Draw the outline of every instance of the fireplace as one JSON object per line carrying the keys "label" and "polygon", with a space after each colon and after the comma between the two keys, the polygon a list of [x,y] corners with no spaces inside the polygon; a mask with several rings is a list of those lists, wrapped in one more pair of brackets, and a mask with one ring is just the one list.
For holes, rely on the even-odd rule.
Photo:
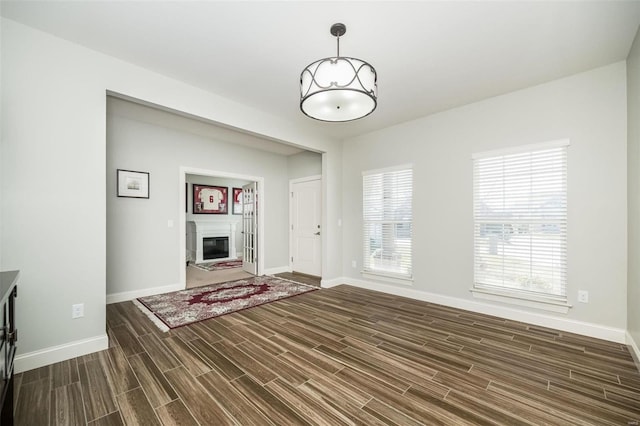
{"label": "fireplace", "polygon": [[229,237],[215,237],[203,238],[203,260],[217,259],[229,257]]}
{"label": "fireplace", "polygon": [[237,260],[236,245],[236,224],[233,222],[209,221],[197,220],[199,221],[188,221],[186,238],[187,248],[187,260],[199,263],[210,261],[213,259],[220,260]]}

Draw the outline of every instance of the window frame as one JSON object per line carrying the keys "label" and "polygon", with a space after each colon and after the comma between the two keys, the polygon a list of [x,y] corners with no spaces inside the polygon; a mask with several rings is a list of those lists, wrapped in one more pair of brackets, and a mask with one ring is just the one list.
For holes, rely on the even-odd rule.
{"label": "window frame", "polygon": [[[379,169],[367,170],[362,172],[362,248],[362,253],[363,257],[361,274],[364,277],[372,278],[399,284],[410,285],[413,281],[413,210],[414,188],[414,169],[413,164],[405,164]],[[380,220],[372,220],[367,218],[367,195],[372,196],[366,192],[366,181],[367,177],[378,176],[382,179],[388,174],[396,173],[398,172],[410,172],[410,182],[409,219],[399,220],[384,219]],[[397,225],[401,223],[409,224],[408,251],[406,247],[400,253],[409,253],[409,264],[407,273],[395,272],[381,268],[373,268],[368,261],[371,254],[371,246],[365,245],[367,236],[370,230],[369,226],[375,223],[386,225]],[[393,233],[398,232],[395,227]],[[396,235],[393,240],[396,241]]]}
{"label": "window frame", "polygon": [[[568,243],[568,210],[566,203],[568,196],[568,148],[571,142],[567,139],[513,147],[472,154],[473,165],[473,284],[470,290],[475,298],[502,302],[562,313],[567,313],[572,306],[568,302],[568,281],[567,277]],[[564,247],[564,254],[560,267],[561,279],[560,286],[561,294],[549,293],[514,288],[495,286],[489,283],[479,284],[478,271],[478,263],[479,249],[478,238],[482,231],[481,226],[487,221],[477,211],[480,201],[478,191],[479,185],[477,171],[478,160],[494,159],[499,162],[501,157],[530,153],[534,154],[556,148],[564,148],[562,171],[561,177],[565,180],[559,184],[564,190],[563,198],[565,202],[564,215],[560,218],[565,227],[560,227],[560,242]],[[511,221],[504,215],[496,217],[502,224],[504,233],[505,225],[514,226],[532,226],[533,220],[529,219],[531,223],[515,220]],[[532,180],[535,176],[531,172]],[[513,175],[506,177],[513,179]],[[502,185],[505,181],[503,175]],[[533,258],[532,252],[528,254]]]}

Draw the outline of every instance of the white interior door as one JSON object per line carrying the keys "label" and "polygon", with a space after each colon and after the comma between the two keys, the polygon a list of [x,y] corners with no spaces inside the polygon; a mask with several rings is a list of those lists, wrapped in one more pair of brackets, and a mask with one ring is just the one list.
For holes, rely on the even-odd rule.
{"label": "white interior door", "polygon": [[321,179],[292,183],[291,232],[291,249],[292,257],[291,262],[293,271],[321,277],[321,200]]}
{"label": "white interior door", "polygon": [[242,203],[243,207],[242,214],[243,256],[243,270],[252,274],[257,275],[257,251],[258,219],[257,181],[243,186]]}

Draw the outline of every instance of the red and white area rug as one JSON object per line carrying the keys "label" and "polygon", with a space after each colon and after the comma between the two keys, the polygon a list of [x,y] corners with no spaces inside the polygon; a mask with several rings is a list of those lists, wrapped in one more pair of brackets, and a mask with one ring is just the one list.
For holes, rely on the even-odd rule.
{"label": "red and white area rug", "polygon": [[189,289],[175,292],[138,298],[132,302],[147,315],[161,330],[165,331],[237,311],[312,291],[318,288],[270,276],[261,276]]}
{"label": "red and white area rug", "polygon": [[236,259],[238,260],[225,261],[206,263],[195,264],[195,263],[192,264],[193,266],[202,270],[209,271],[223,270],[237,268],[241,268],[243,264],[242,259]]}

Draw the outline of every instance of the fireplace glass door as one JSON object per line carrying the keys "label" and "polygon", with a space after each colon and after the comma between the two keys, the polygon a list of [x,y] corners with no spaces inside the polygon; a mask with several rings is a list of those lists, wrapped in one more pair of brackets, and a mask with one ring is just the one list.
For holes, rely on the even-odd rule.
{"label": "fireplace glass door", "polygon": [[211,237],[209,238],[203,238],[203,260],[207,260],[225,258],[229,257],[229,237]]}

